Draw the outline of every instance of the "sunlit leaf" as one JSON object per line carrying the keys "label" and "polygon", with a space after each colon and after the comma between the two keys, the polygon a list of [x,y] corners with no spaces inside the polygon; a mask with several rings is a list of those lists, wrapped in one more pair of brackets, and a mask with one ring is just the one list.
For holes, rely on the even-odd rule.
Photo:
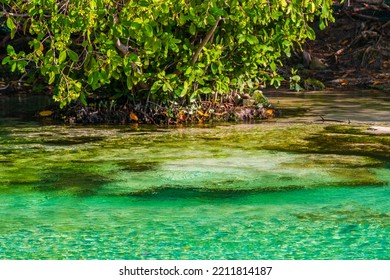
{"label": "sunlit leaf", "polygon": [[10,17],[8,17],[6,22],[6,26],[11,30],[11,39],[13,39],[15,35],[17,27],[12,18]]}
{"label": "sunlit leaf", "polygon": [[58,60],[58,63],[61,63],[65,61],[67,54],[65,50],[61,52],[60,53]]}
{"label": "sunlit leaf", "polygon": [[50,72],[49,75],[49,79],[48,84],[52,84],[54,82],[55,78],[55,73],[54,72]]}
{"label": "sunlit leaf", "polygon": [[252,35],[250,35],[246,37],[247,42],[253,45],[258,44],[259,42],[256,36]]}

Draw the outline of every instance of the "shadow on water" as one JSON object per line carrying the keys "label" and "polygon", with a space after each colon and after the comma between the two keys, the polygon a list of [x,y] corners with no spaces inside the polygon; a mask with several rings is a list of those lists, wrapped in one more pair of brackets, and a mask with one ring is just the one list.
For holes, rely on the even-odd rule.
{"label": "shadow on water", "polygon": [[160,164],[160,163],[152,161],[152,162],[131,161],[130,161],[124,161],[117,164],[122,171],[135,172],[145,172],[155,170]]}
{"label": "shadow on water", "polygon": [[120,194],[119,196],[135,197],[147,200],[171,200],[194,199],[200,199],[207,200],[241,198],[252,195],[263,193],[282,192],[286,192],[296,190],[304,189],[304,186],[293,186],[280,188],[276,187],[264,187],[256,189],[211,189],[203,187],[202,188],[198,188],[190,186],[184,186],[167,185],[135,192],[125,193]]}
{"label": "shadow on water", "polygon": [[356,223],[356,219],[358,218],[360,223],[366,222],[367,223],[371,222],[373,218],[381,222],[385,222],[389,221],[390,217],[390,213],[365,213],[368,212],[363,209],[355,209],[354,211],[348,210],[333,209],[330,213],[326,211],[326,214],[319,212],[315,212],[293,213],[292,215],[299,219],[304,220],[327,221],[336,219],[340,221],[344,222],[348,221],[352,223]]}
{"label": "shadow on water", "polygon": [[106,137],[94,136],[80,136],[78,137],[71,137],[59,139],[55,139],[45,140],[44,139],[43,144],[47,145],[58,146],[69,146],[74,145],[85,144],[103,141]]}
{"label": "shadow on water", "polygon": [[390,139],[388,136],[378,135],[370,135],[357,128],[352,127],[338,126],[329,126],[325,127],[323,132],[306,138],[309,142],[309,146],[318,153],[325,153],[323,154],[333,153],[345,155],[350,155],[367,156],[384,161],[390,161]]}
{"label": "shadow on water", "polygon": [[40,175],[41,179],[36,183],[35,189],[42,192],[59,192],[79,196],[91,196],[96,195],[101,188],[110,181],[109,178],[96,173],[92,172],[81,171],[76,169],[59,169],[57,170],[52,170],[44,172]]}
{"label": "shadow on water", "polygon": [[298,117],[302,117],[306,115],[310,112],[310,109],[301,107],[291,108],[286,107],[281,110],[280,113],[280,117],[283,118]]}
{"label": "shadow on water", "polygon": [[[191,199],[208,200],[213,201],[217,199],[242,199],[253,195],[290,192],[309,189],[303,185],[293,185],[281,187],[261,187],[249,189],[216,189],[204,187],[200,188],[189,186],[164,185],[164,186],[157,187],[135,192],[117,194],[119,196],[132,197],[147,200],[165,201],[182,200],[193,200]],[[374,184],[369,185],[371,189],[373,186],[381,187],[387,185],[387,182],[378,181]],[[347,184],[343,184],[339,187],[346,188]],[[361,184],[357,184],[356,187],[361,187]],[[332,188],[337,188],[337,186],[332,185]],[[352,183],[350,187],[355,186]]]}
{"label": "shadow on water", "polygon": [[12,94],[10,95],[0,95],[0,118],[14,118],[19,119],[25,121],[29,121],[36,120],[37,111],[38,112],[53,102],[51,96],[39,95]]}

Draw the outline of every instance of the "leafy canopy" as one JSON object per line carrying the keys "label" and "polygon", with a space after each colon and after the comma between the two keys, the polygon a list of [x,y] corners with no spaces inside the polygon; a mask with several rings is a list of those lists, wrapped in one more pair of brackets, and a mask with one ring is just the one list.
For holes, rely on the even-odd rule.
{"label": "leafy canopy", "polygon": [[242,91],[251,87],[268,84],[278,86],[282,79],[277,72],[282,56],[290,56],[293,47],[315,37],[314,31],[308,24],[316,18],[320,18],[320,27],[324,28],[332,18],[331,9],[332,0],[191,0],[44,0],[1,0],[3,18],[12,35],[29,37],[29,51],[16,51],[12,44],[7,46],[8,55],[2,62],[10,64],[12,70],[27,71],[31,69],[39,69],[41,75],[47,78],[48,83],[54,85],[54,99],[63,106],[73,100],[79,99],[85,102],[86,96],[91,95],[99,88],[120,88],[115,96],[128,95],[139,100],[167,101],[178,100],[190,101],[202,95],[216,95],[225,94],[232,90]]}

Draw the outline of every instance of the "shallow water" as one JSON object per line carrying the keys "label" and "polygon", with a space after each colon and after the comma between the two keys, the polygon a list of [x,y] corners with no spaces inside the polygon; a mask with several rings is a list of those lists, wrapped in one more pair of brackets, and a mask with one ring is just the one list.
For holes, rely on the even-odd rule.
{"label": "shallow water", "polygon": [[160,128],[143,126],[91,127],[52,125],[22,121],[16,118],[0,119],[0,259],[390,259],[390,245],[390,140],[388,135],[370,135],[366,128],[373,123],[386,124],[382,118],[365,123],[319,123],[309,115],[294,122],[294,117],[255,124],[225,125],[179,128]]}

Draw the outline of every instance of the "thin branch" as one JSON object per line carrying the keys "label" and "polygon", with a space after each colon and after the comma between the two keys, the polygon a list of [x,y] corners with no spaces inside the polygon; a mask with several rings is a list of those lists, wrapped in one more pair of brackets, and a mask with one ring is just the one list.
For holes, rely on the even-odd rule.
{"label": "thin branch", "polygon": [[198,48],[194,54],[192,59],[191,62],[191,66],[195,66],[194,65],[197,60],[200,53],[203,48],[208,42],[214,33],[219,23],[222,19],[221,15],[216,21],[214,25],[211,30],[207,33],[205,37],[202,41]]}
{"label": "thin branch", "polygon": [[366,15],[357,13],[353,13],[353,11],[351,14],[352,16],[366,20],[369,20],[380,21],[380,18]]}
{"label": "thin branch", "polygon": [[387,28],[388,25],[390,25],[390,21],[389,21],[383,25],[382,26],[383,29]]}
{"label": "thin branch", "polygon": [[125,55],[129,54],[129,47],[121,43],[120,39],[118,37],[116,43],[117,44],[115,44],[118,49],[119,50]]}
{"label": "thin branch", "polygon": [[9,12],[3,11],[4,12],[0,12],[0,15],[5,16],[20,17],[26,18],[29,17],[29,14],[27,13],[22,14]]}
{"label": "thin branch", "polygon": [[[321,120],[317,120],[315,121],[330,122],[337,122],[341,123],[345,122],[345,121],[334,119],[325,119],[321,114],[320,116]],[[348,123],[350,123],[350,120],[348,120]]]}

